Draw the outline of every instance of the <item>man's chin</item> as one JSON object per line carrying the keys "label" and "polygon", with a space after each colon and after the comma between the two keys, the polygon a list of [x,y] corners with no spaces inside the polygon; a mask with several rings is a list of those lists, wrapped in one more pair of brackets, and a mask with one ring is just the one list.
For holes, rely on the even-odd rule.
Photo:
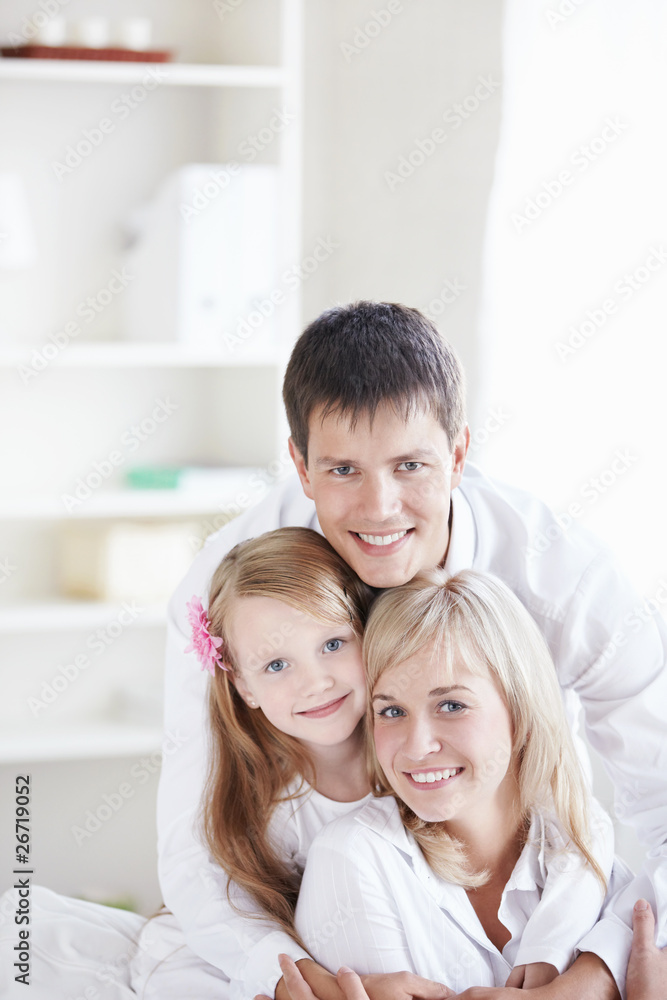
{"label": "man's chin", "polygon": [[[387,589],[403,585],[413,578],[416,572],[406,565],[389,564],[389,559],[386,564],[381,565],[381,559],[369,557],[361,557],[356,553],[352,553],[346,560],[351,567],[364,582],[375,589]],[[352,558],[353,554],[356,558]]]}

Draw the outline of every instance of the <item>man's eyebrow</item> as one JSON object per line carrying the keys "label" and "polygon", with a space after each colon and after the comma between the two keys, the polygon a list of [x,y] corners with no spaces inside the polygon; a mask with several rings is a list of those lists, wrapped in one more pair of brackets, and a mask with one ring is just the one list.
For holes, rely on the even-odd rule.
{"label": "man's eyebrow", "polygon": [[[420,460],[424,458],[431,458],[439,455],[434,449],[421,447],[405,454],[393,457],[388,460],[390,464],[398,464],[404,462]],[[340,458],[328,456],[323,456],[316,459],[314,465],[319,468],[332,467],[343,467],[347,466],[356,467],[357,461],[351,458]]]}
{"label": "man's eyebrow", "polygon": [[[439,697],[450,693],[457,690],[465,690],[472,694],[475,694],[472,690],[464,685],[451,685],[444,687],[439,687],[434,689],[429,692],[428,697]],[[379,700],[388,702],[401,701],[398,697],[379,693],[372,695],[372,701]]]}

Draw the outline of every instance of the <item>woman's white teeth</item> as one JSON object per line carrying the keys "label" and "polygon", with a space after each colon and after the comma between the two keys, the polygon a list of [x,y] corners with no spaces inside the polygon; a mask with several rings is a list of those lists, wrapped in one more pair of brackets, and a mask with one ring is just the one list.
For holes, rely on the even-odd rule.
{"label": "woman's white teeth", "polygon": [[459,768],[454,768],[441,771],[411,773],[411,777],[418,783],[433,783],[433,782],[447,779],[453,776],[458,772]]}
{"label": "woman's white teeth", "polygon": [[390,535],[380,536],[367,535],[358,532],[358,536],[366,543],[380,546],[387,545],[403,537],[407,533],[407,529]]}

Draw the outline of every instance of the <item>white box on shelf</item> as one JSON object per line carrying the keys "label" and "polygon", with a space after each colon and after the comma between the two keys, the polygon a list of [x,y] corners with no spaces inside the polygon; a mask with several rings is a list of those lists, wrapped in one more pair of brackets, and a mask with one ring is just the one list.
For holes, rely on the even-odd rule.
{"label": "white box on shelf", "polygon": [[278,167],[267,165],[229,164],[188,164],[166,178],[153,201],[138,215],[136,240],[126,254],[126,270],[132,277],[123,296],[123,335],[131,340],[176,342],[186,347],[236,354],[258,355],[275,347],[275,316],[277,292]]}
{"label": "white box on shelf", "polygon": [[198,523],[155,524],[118,522],[102,525],[89,522],[67,524],[62,540],[60,569],[62,590],[66,596],[105,601],[121,601],[129,599],[150,603],[168,600],[175,588],[187,571],[200,543],[201,532]]}

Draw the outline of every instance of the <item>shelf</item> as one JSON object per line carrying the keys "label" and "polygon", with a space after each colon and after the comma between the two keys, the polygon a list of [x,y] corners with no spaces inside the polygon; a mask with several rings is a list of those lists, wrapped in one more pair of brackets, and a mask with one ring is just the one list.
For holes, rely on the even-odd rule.
{"label": "shelf", "polygon": [[[37,633],[59,631],[75,631],[79,629],[92,629],[98,626],[103,626],[118,616],[122,608],[122,602],[109,603],[103,602],[64,600],[57,601],[25,603],[0,607],[0,634],[15,633]],[[160,627],[166,625],[166,605],[145,605],[141,602],[137,602],[143,610],[133,623],[131,627]],[[129,604],[135,603],[128,599]]]}
{"label": "shelf", "polygon": [[0,764],[47,761],[87,760],[93,758],[133,757],[144,754],[150,754],[160,749],[163,737],[161,728],[104,721],[82,723],[70,722],[48,727],[41,723],[38,728],[26,724],[21,728],[2,723],[0,739]]}
{"label": "shelf", "polygon": [[174,86],[278,88],[285,84],[285,73],[281,67],[233,65],[121,62],[81,60],[0,58],[0,80],[33,81],[141,84],[146,78],[159,80],[160,85]]}
{"label": "shelf", "polygon": [[[48,361],[44,368],[89,368],[93,367],[108,368],[142,368],[146,367],[185,368],[245,368],[274,367],[281,363],[277,351],[254,355],[230,353],[221,354],[205,350],[186,349],[176,344],[119,342],[98,342],[72,344],[63,349],[54,359]],[[33,349],[42,353],[45,344],[37,346],[21,347],[5,347],[0,349],[0,367],[31,366]]]}
{"label": "shelf", "polygon": [[231,514],[237,496],[241,493],[253,493],[246,483],[251,473],[260,473],[258,469],[248,469],[246,473],[231,481],[229,486],[207,493],[184,490],[102,490],[83,501],[69,512],[61,499],[48,497],[18,498],[13,501],[9,500],[0,505],[0,520],[23,521],[43,521],[83,519],[146,518],[194,517],[218,513],[227,508]]}

